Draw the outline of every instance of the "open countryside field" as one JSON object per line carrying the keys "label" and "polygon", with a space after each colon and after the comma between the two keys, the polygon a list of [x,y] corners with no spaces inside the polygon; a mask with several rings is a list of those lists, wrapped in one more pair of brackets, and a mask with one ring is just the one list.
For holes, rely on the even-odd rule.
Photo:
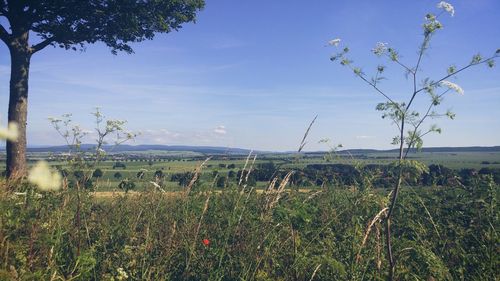
{"label": "open countryside field", "polygon": [[223,281],[500,281],[500,94],[500,30],[498,26],[500,0],[446,2],[439,0],[416,1],[154,0],[0,0],[0,281],[134,281],[138,280]]}
{"label": "open countryside field", "polygon": [[[139,191],[154,188],[150,182],[155,180],[155,173],[161,170],[162,178],[162,187],[169,191],[180,191],[188,182],[180,183],[178,179],[173,179],[172,175],[178,174],[193,173],[204,160],[210,156],[192,152],[153,151],[137,152],[132,151],[115,157],[119,160],[108,160],[104,159],[95,167],[91,169],[80,169],[89,173],[97,169],[102,170],[102,176],[94,178],[96,192],[119,190],[118,186],[122,180],[129,179],[134,180],[136,185],[134,189]],[[237,184],[239,180],[239,172],[247,165],[246,169],[258,169],[260,165],[272,163],[275,170],[295,170],[299,172],[309,165],[331,165],[338,164],[354,166],[380,165],[386,166],[394,162],[396,152],[372,152],[352,154],[346,153],[330,153],[325,152],[300,154],[292,153],[269,153],[257,154],[255,162],[250,159],[246,161],[248,155],[216,155],[202,168],[200,178],[204,181],[212,182],[215,187],[216,175],[228,178],[227,186]],[[477,172],[484,168],[500,170],[500,151],[460,151],[458,152],[417,152],[409,155],[409,159],[417,160],[427,165],[440,165],[458,172],[463,169],[471,169]],[[72,169],[66,161],[52,160],[59,158],[52,153],[30,153],[29,158],[31,163],[41,160],[48,160],[51,166],[60,170],[64,169],[68,171]],[[256,188],[261,189],[267,187],[272,178],[256,181]],[[320,185],[312,184],[307,188],[319,188]],[[106,158],[113,158],[112,154]],[[0,169],[5,168],[0,165]]]}

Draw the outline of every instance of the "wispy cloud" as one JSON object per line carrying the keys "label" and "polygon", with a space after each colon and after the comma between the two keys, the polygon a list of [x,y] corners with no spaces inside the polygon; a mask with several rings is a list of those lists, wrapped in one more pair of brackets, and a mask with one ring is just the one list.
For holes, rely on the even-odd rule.
{"label": "wispy cloud", "polygon": [[360,135],[355,137],[357,138],[355,139],[374,139],[375,137],[376,136],[364,135]]}
{"label": "wispy cloud", "polygon": [[200,143],[212,145],[222,145],[227,133],[226,127],[224,125],[220,125],[210,130],[197,130],[175,131],[164,129],[151,129],[141,130],[139,135],[136,137],[135,142],[142,144],[162,144],[166,145],[173,144],[200,144]]}
{"label": "wispy cloud", "polygon": [[213,131],[215,134],[220,135],[225,135],[227,134],[226,127],[224,125],[220,125],[216,127]]}

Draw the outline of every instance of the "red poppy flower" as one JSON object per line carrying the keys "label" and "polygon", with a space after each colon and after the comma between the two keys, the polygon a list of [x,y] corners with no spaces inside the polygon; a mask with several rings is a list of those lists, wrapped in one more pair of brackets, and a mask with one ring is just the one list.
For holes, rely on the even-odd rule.
{"label": "red poppy flower", "polygon": [[203,239],[202,242],[205,246],[209,246],[210,242],[208,239]]}

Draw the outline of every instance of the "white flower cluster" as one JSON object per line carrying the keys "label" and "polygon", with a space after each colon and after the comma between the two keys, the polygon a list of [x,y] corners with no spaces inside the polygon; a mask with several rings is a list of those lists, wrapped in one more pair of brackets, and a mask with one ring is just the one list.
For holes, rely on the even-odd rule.
{"label": "white flower cluster", "polygon": [[437,8],[442,9],[443,9],[447,12],[452,16],[454,16],[455,11],[453,6],[449,3],[444,1],[442,1],[437,4]]}
{"label": "white flower cluster", "polygon": [[372,52],[378,56],[381,56],[386,53],[388,49],[387,44],[388,46],[388,43],[378,42],[375,47],[376,48],[372,49]]}
{"label": "white flower cluster", "polygon": [[332,46],[336,46],[335,47],[339,45],[341,41],[341,39],[337,38],[329,41],[328,40],[328,45]]}
{"label": "white flower cluster", "polygon": [[8,126],[9,127],[5,128],[0,127],[0,139],[3,139],[8,140],[13,142],[17,140],[18,136],[18,128],[17,123],[13,122],[9,122]]}
{"label": "white flower cluster", "polygon": [[119,280],[125,280],[129,278],[128,274],[127,273],[124,269],[120,267],[121,268],[117,268],[118,275],[117,278]]}
{"label": "white flower cluster", "polygon": [[445,80],[444,80],[439,83],[440,85],[448,88],[458,93],[459,94],[463,95],[464,94],[464,90],[458,85],[449,81]]}
{"label": "white flower cluster", "polygon": [[28,180],[33,184],[37,185],[38,188],[42,191],[55,191],[60,189],[62,180],[61,175],[56,171],[51,171],[48,163],[44,161],[39,161],[30,171],[28,176]]}

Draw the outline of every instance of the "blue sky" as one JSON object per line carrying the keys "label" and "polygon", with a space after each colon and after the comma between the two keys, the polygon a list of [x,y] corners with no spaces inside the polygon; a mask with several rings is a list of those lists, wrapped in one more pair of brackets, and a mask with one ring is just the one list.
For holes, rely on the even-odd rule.
{"label": "blue sky", "polygon": [[[129,130],[142,132],[134,144],[159,144],[212,145],[271,150],[296,150],[306,128],[314,116],[318,118],[312,129],[306,150],[328,149],[318,140],[328,138],[349,148],[388,148],[396,130],[375,111],[376,103],[385,101],[349,71],[328,59],[337,49],[325,46],[328,40],[339,37],[351,50],[351,57],[369,75],[378,63],[389,66],[382,88],[397,99],[408,97],[411,86],[397,66],[370,53],[376,42],[387,42],[399,51],[405,64],[415,64],[417,46],[421,40],[423,17],[429,11],[436,12],[437,1],[384,0],[332,1],[307,1],[227,0],[207,0],[205,9],[200,13],[196,24],[186,24],[180,32],[157,36],[155,40],[134,44],[135,55],[113,55],[102,44],[88,45],[85,52],[68,51],[50,47],[33,56],[30,77],[28,145],[62,144],[62,140],[50,126],[46,117],[72,113],[75,121],[90,130],[92,126],[91,110],[98,105],[107,117],[127,120]],[[480,65],[452,80],[465,89],[465,96],[451,94],[444,100],[443,110],[450,108],[458,114],[456,120],[437,120],[444,133],[425,138],[425,146],[500,145],[500,68],[489,69]],[[489,55],[500,47],[500,31],[498,19],[500,0],[460,0],[451,2],[455,7],[455,16],[441,15],[440,20],[445,26],[433,39],[428,55],[424,58],[420,77],[430,76],[436,78],[444,74],[450,64],[465,65],[474,53]],[[7,48],[2,44],[0,48],[0,115],[4,126],[7,112],[10,63]]]}

